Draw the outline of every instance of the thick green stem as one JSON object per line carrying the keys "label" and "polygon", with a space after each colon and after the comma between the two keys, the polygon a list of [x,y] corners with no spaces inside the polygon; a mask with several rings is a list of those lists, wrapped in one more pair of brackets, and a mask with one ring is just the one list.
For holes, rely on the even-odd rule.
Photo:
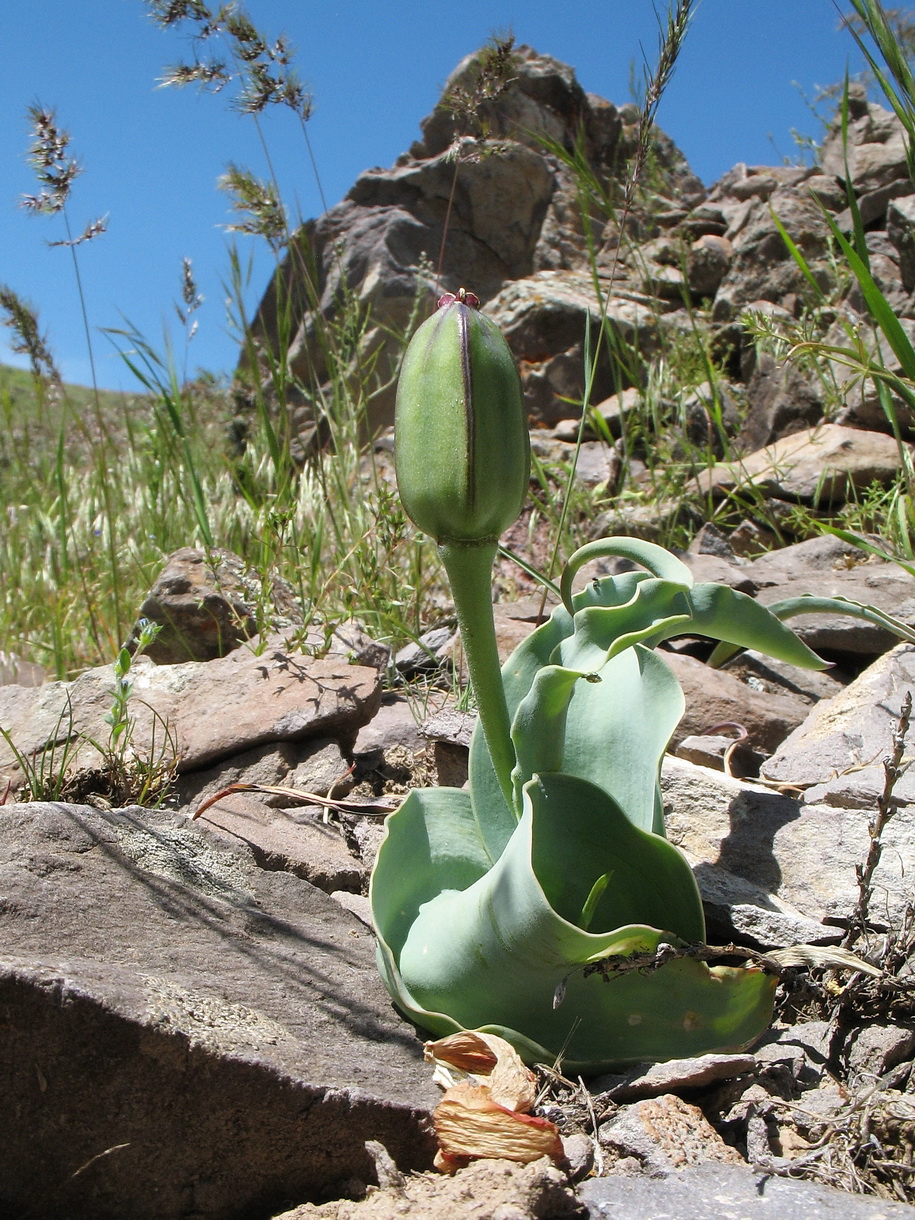
{"label": "thick green stem", "polygon": [[510,722],[502,681],[492,607],[492,568],[497,552],[497,541],[477,543],[444,543],[438,548],[451,585],[464,652],[486,743],[500,786],[509,808],[513,809],[512,771],[515,764],[515,754],[510,735]]}

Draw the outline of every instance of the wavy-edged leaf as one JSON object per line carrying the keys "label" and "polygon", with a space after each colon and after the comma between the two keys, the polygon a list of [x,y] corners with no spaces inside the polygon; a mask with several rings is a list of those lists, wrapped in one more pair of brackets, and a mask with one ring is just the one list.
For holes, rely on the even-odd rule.
{"label": "wavy-edged leaf", "polygon": [[370,900],[376,929],[381,939],[398,950],[422,904],[435,898],[444,889],[465,889],[486,873],[494,861],[481,837],[472,812],[469,794],[463,789],[432,788],[412,791],[397,811],[388,817],[370,883]]}
{"label": "wavy-edged leaf", "polygon": [[[574,633],[563,640],[553,658],[566,668],[586,673],[598,673],[606,662],[621,651],[643,641],[656,640],[675,633],[678,625],[686,625],[692,617],[689,595],[682,585],[650,578],[637,584],[630,600],[619,605],[591,604],[577,611],[574,617]],[[601,587],[612,582],[600,582]]]}
{"label": "wavy-edged leaf", "polygon": [[664,548],[656,544],[639,539],[621,536],[612,536],[593,541],[581,547],[572,554],[566,564],[561,579],[562,600],[567,609],[572,609],[574,602],[572,587],[574,579],[581,567],[595,560],[607,558],[624,558],[637,563],[654,577],[688,588],[692,586],[693,578],[689,567]]}
{"label": "wavy-edged leaf", "polygon": [[637,644],[616,656],[600,671],[600,682],[578,682],[574,688],[567,715],[562,770],[596,785],[611,796],[635,827],[663,835],[663,812],[659,789],[659,774],[664,752],[686,706],[681,688],[671,669],[658,654]]}
{"label": "wavy-edged leaf", "polygon": [[[478,1028],[504,1036],[527,1058],[562,1058],[567,1067],[585,1071],[646,1059],[660,1059],[744,1046],[758,1036],[770,1020],[774,981],[756,969],[713,969],[691,959],[677,959],[651,973],[627,972],[606,982],[596,974],[586,978],[579,967],[605,954],[654,951],[662,940],[701,939],[704,932],[701,904],[692,874],[680,852],[662,838],[637,830],[608,795],[586,782],[568,775],[542,775],[525,786],[525,812],[497,865],[461,892],[448,888],[423,906],[402,941],[403,921],[390,934],[377,915],[380,936],[398,977],[394,994],[399,1005],[425,1028],[447,1034],[455,1027]],[[576,925],[596,879],[606,873],[611,879],[597,903],[589,933]],[[554,1008],[554,996],[564,983],[564,1001]]]}
{"label": "wavy-edged leaf", "polygon": [[535,773],[544,771],[557,772],[563,769],[568,709],[576,684],[584,680],[582,674],[551,664],[538,672],[530,689],[518,706],[512,722],[512,737],[516,758],[513,781],[517,801],[521,804],[523,787]]}

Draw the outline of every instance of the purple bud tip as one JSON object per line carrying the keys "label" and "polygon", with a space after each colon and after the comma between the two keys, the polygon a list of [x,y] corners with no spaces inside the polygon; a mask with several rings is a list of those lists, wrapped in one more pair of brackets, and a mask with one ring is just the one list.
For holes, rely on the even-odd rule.
{"label": "purple bud tip", "polygon": [[439,308],[447,307],[456,302],[463,304],[471,308],[478,309],[480,306],[480,300],[476,294],[461,287],[456,294],[450,293],[445,293],[437,302]]}

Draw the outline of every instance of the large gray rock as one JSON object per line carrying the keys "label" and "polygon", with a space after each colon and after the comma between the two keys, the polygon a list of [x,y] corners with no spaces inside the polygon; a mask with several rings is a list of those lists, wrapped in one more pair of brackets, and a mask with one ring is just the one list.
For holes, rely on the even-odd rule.
{"label": "large gray rock", "polygon": [[[585,329],[591,332],[592,350],[599,353],[593,393],[598,399],[611,393],[620,368],[606,355],[606,343],[601,341],[601,311],[595,299],[592,279],[587,273],[548,269],[510,283],[489,305],[488,311],[502,330],[519,363],[526,404],[533,421],[552,425],[569,416],[568,400],[581,395]],[[658,347],[659,319],[649,297],[621,295],[606,301],[606,325],[624,347],[637,346],[647,355]]]}
{"label": "large gray rock", "polygon": [[748,410],[739,435],[739,444],[746,452],[754,452],[784,437],[814,425],[822,418],[824,394],[821,387],[811,375],[804,373],[791,363],[778,363],[771,355],[763,354],[758,361],[747,388]]}
{"label": "large gray rock", "polygon": [[[868,809],[802,801],[798,792],[792,795],[731,778],[680,759],[666,757],[661,778],[668,836],[689,858],[702,891],[718,905],[742,905],[797,918],[818,923],[826,918],[842,920],[852,914],[858,895],[855,868],[866,859],[869,844]],[[915,867],[915,813],[904,805],[894,817],[885,835],[887,846],[875,876],[874,917],[883,920],[898,920],[912,892],[908,879]]]}
{"label": "large gray rock", "polygon": [[895,198],[889,205],[887,211],[887,236],[896,248],[903,290],[910,292],[915,288],[915,195],[908,194],[903,197]]}
{"label": "large gray rock", "polygon": [[710,1220],[771,1220],[907,1220],[911,1214],[910,1206],[870,1197],[854,1196],[825,1185],[778,1176],[746,1166],[707,1164],[687,1168],[679,1173],[656,1179],[643,1175],[598,1178],[583,1184],[578,1191],[587,1206],[590,1220],[643,1220],[647,1217],[690,1216]]}
{"label": "large gray rock", "polygon": [[196,829],[172,816],[133,809],[105,813],[74,806],[35,804],[4,808],[0,852],[1,1004],[0,1076],[8,1122],[0,1150],[0,1213],[37,1218],[168,1220],[267,1216],[295,1202],[342,1192],[350,1178],[374,1179],[365,1140],[381,1141],[403,1170],[429,1167],[434,1147],[424,1117],[438,1099],[413,1031],[395,1015],[376,972],[372,933],[331,899],[295,876],[258,870],[246,853],[213,850]]}

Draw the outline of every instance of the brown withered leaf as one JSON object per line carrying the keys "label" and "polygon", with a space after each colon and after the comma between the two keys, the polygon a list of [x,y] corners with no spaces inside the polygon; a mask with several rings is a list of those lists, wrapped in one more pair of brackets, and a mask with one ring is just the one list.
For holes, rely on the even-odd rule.
{"label": "brown withered leaf", "polygon": [[444,1038],[424,1043],[424,1059],[428,1062],[443,1062],[467,1074],[488,1075],[494,1067],[498,1059],[497,1051],[490,1045],[490,1038],[475,1031],[460,1031]]}
{"label": "brown withered leaf", "polygon": [[[445,1038],[424,1044],[424,1058],[436,1064],[435,1080],[447,1088],[466,1081],[487,1087],[494,1103],[527,1115],[534,1106],[537,1092],[535,1074],[527,1068],[514,1048],[505,1040],[497,1036],[476,1031],[461,1031]],[[441,1072],[442,1064],[455,1071]]]}
{"label": "brown withered leaf", "polygon": [[435,1160],[439,1168],[449,1171],[470,1159],[489,1158],[502,1158],[521,1163],[528,1163],[546,1155],[560,1165],[564,1160],[563,1146],[556,1126],[549,1120],[519,1113],[495,1102],[488,1086],[463,1083],[448,1090],[432,1116],[442,1156]]}

